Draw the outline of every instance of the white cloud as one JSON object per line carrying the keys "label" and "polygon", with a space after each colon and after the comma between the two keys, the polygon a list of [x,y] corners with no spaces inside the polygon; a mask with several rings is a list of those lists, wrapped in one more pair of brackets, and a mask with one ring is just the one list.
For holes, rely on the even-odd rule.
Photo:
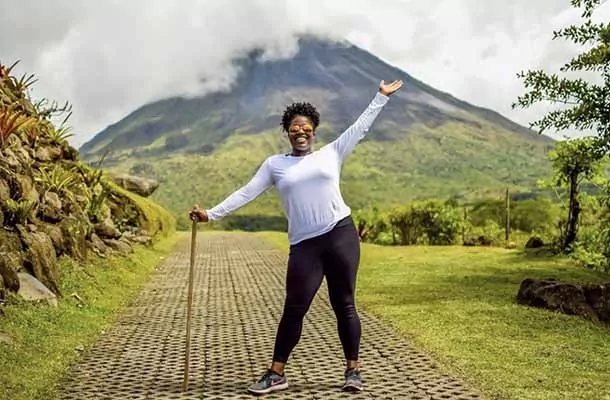
{"label": "white cloud", "polygon": [[[78,146],[109,124],[113,123],[146,102],[176,94],[227,87],[236,73],[230,66],[231,59],[254,46],[268,45],[275,55],[290,54],[294,49],[294,33],[312,32],[335,38],[346,38],[426,83],[472,103],[493,109],[523,124],[537,118],[544,109],[540,107],[529,110],[511,110],[510,105],[523,90],[516,73],[524,69],[543,67],[556,70],[574,51],[568,45],[551,41],[552,31],[577,20],[578,13],[571,9],[568,0],[517,0],[510,2],[466,0],[385,0],[315,1],[241,0],[185,0],[179,1],[146,0],[91,2],[22,0],[12,5],[0,4],[0,61],[7,64],[21,58],[18,73],[35,73],[39,79],[34,94],[61,101],[69,100],[74,106],[72,122],[76,135],[71,141]],[[605,6],[601,14],[606,20],[610,17],[610,7]]]}

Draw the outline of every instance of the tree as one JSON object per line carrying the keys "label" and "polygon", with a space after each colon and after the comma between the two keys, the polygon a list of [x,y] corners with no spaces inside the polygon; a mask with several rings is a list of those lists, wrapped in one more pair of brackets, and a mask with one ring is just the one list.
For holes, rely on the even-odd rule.
{"label": "tree", "polygon": [[581,206],[579,196],[581,182],[586,179],[591,180],[600,174],[603,164],[604,155],[595,138],[583,138],[558,142],[556,149],[549,154],[549,159],[552,161],[555,174],[554,179],[554,184],[562,186],[567,186],[569,195],[568,214],[566,229],[562,232],[561,245],[561,251],[570,251],[577,237],[579,218],[581,211]]}
{"label": "tree", "polygon": [[594,11],[606,0],[570,0],[573,7],[582,8],[581,16],[584,20],[583,25],[572,25],[560,30],[553,32],[553,40],[560,38],[567,39],[578,45],[589,47],[559,68],[563,74],[583,72],[590,73],[598,83],[589,82],[582,78],[561,77],[556,74],[548,74],[540,69],[517,73],[518,77],[523,79],[525,88],[530,90],[525,94],[520,96],[512,106],[526,108],[540,102],[549,102],[564,106],[546,114],[543,118],[530,124],[530,128],[538,128],[539,134],[552,128],[560,131],[572,128],[582,131],[591,131],[599,141],[597,144],[606,148],[610,140],[610,22],[593,23],[592,18]]}
{"label": "tree", "polygon": [[560,72],[564,74],[574,73],[589,74],[593,79],[561,77],[557,74],[548,74],[541,70],[530,70],[516,75],[523,80],[527,92],[518,98],[512,107],[526,108],[540,102],[548,102],[562,106],[549,112],[538,121],[530,123],[530,128],[537,128],[539,133],[552,129],[559,131],[573,129],[593,133],[589,139],[558,143],[556,150],[551,156],[558,181],[566,184],[569,189],[568,223],[562,242],[562,249],[567,251],[576,238],[580,211],[580,204],[578,200],[578,191],[581,180],[592,175],[610,148],[610,23],[606,22],[594,23],[592,19],[595,10],[606,0],[571,0],[571,6],[582,9],[581,16],[584,21],[581,25],[572,25],[560,30],[553,32],[553,40],[560,38],[569,40],[578,45],[585,47],[582,52],[574,57],[560,68]]}

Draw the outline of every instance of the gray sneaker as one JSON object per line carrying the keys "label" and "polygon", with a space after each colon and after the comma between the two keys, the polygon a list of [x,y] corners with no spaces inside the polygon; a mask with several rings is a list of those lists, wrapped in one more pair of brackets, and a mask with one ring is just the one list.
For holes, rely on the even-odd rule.
{"label": "gray sneaker", "polygon": [[279,390],[283,390],[288,388],[288,383],[284,375],[280,375],[275,372],[271,370],[267,370],[260,380],[248,388],[248,391],[251,393],[260,395],[269,393],[273,391]]}
{"label": "gray sneaker", "polygon": [[342,389],[345,391],[355,392],[353,391],[361,391],[365,388],[359,370],[352,368],[345,370],[345,382]]}

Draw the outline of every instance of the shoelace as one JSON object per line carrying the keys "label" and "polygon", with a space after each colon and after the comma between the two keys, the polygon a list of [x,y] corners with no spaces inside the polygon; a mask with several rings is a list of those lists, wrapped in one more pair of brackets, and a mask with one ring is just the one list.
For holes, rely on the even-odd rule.
{"label": "shoelace", "polygon": [[263,381],[268,384],[271,384],[273,381],[272,377],[275,375],[276,375],[280,376],[273,371],[271,370],[267,370],[261,379],[261,381]]}
{"label": "shoelace", "polygon": [[352,369],[348,369],[345,374],[346,376],[346,378],[354,377],[358,378],[359,376],[359,372],[357,369],[351,368]]}

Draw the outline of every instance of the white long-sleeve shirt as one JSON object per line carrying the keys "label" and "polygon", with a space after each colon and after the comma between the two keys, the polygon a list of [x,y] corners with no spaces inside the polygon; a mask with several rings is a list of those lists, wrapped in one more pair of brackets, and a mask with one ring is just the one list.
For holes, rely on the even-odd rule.
{"label": "white long-sleeve shirt", "polygon": [[353,124],[349,127],[334,141],[307,155],[295,156],[288,154],[278,154],[268,157],[262,164],[249,182],[234,192],[218,205],[206,211],[211,222],[220,219],[250,202],[274,185],[278,190],[288,222],[288,241],[293,245],[307,239],[321,235],[331,230],[337,222],[351,214],[351,210],[344,201],[340,189],[340,174],[343,162],[352,151],[359,141],[363,139],[389,98],[378,91],[368,106]]}

